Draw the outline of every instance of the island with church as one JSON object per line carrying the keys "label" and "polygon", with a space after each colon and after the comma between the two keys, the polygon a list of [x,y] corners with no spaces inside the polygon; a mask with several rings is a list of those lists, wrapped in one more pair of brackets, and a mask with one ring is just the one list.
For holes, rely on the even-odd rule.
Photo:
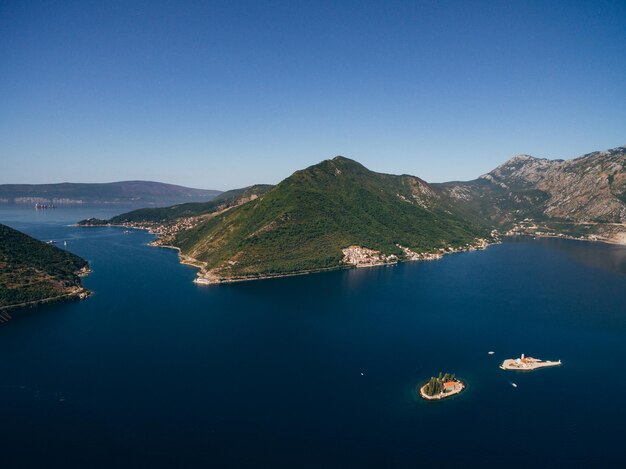
{"label": "island with church", "polygon": [[557,366],[561,365],[561,360],[556,361],[552,361],[546,360],[546,361],[531,357],[527,357],[522,353],[520,358],[512,359],[508,359],[504,360],[500,367],[501,369],[506,370],[531,371],[539,368]]}
{"label": "island with church", "polygon": [[453,374],[445,373],[446,374],[440,372],[437,377],[431,377],[429,381],[423,385],[419,387],[419,394],[423,399],[430,400],[441,400],[461,393],[465,388],[465,384]]}

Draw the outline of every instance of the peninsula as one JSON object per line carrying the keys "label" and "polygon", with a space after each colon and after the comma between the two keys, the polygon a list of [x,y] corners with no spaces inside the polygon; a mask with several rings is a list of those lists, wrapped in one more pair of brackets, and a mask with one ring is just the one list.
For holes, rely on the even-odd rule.
{"label": "peninsula", "polygon": [[504,360],[500,367],[501,369],[506,370],[531,371],[540,368],[546,367],[557,366],[561,365],[561,360],[555,361],[545,361],[531,357],[527,357],[523,354],[521,354],[521,357],[516,359],[508,359]]}
{"label": "peninsula", "polygon": [[439,400],[447,398],[460,393],[465,389],[464,383],[460,380],[456,378],[454,374],[444,373],[443,375],[440,371],[438,377],[432,377],[429,381],[419,388],[419,395],[426,400]]}
{"label": "peninsula", "polygon": [[344,268],[394,264],[406,260],[426,260],[437,259],[448,253],[481,249],[498,240],[488,226],[465,216],[451,198],[432,189],[428,183],[414,176],[376,173],[349,158],[337,157],[296,172],[275,186],[256,186],[255,190],[247,189],[228,198],[223,194],[204,205],[175,206],[170,209],[147,209],[120,215],[109,220],[85,220],[79,223],[84,226],[111,224],[150,229],[161,238],[155,244],[180,248],[180,259],[199,268],[197,283],[209,284],[275,277]]}
{"label": "peninsula", "polygon": [[89,273],[88,262],[74,254],[38,240],[7,226],[0,224],[0,323],[5,322],[11,318],[7,310],[47,303],[87,297],[91,293],[81,285],[80,277]]}

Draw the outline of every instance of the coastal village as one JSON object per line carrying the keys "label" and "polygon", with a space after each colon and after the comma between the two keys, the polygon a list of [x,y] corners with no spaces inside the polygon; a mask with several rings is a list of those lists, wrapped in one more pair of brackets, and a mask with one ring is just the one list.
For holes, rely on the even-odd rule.
{"label": "coastal village", "polygon": [[[257,194],[252,194],[249,196],[240,198],[235,204],[224,204],[219,206],[215,211],[195,216],[187,217],[181,217],[166,221],[151,221],[125,222],[118,225],[127,228],[147,230],[151,234],[157,235],[157,239],[150,243],[151,246],[165,246],[169,247],[179,232],[191,229],[203,222],[240,205],[258,198]],[[84,226],[98,226],[102,224],[98,219],[98,223],[90,224],[88,219]]]}
{"label": "coastal village", "polygon": [[169,223],[144,221],[140,222],[126,222],[118,225],[127,228],[147,230],[151,234],[158,236],[150,245],[155,246],[166,246],[172,241],[179,232],[194,228],[196,226],[201,222],[207,219],[207,216],[197,216],[195,217],[185,217],[176,219]]}
{"label": "coastal village", "polygon": [[[552,237],[568,239],[594,241],[598,241],[599,237],[596,235],[591,233],[579,236],[578,237],[557,232],[549,229],[548,227],[542,226],[537,222],[531,218],[527,218],[514,224],[509,230],[505,232],[505,236],[517,236],[521,235],[537,237]],[[592,225],[583,225],[582,226],[588,227]]]}
{"label": "coastal village", "polygon": [[[386,255],[378,251],[363,247],[354,245],[343,249],[343,257],[342,262],[347,265],[352,265],[356,267],[367,267],[397,263],[401,260],[395,254]],[[404,254],[404,259],[409,261],[430,260],[436,260],[441,258],[447,254],[459,252],[472,251],[485,249],[491,244],[498,242],[497,231],[492,232],[492,241],[481,238],[476,239],[473,244],[467,244],[457,247],[450,246],[432,251],[417,253],[408,248],[398,244],[396,246],[402,250]]]}

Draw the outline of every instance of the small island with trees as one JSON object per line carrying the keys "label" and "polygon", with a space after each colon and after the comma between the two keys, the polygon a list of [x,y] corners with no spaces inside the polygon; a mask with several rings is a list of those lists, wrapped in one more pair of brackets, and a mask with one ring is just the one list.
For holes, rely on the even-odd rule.
{"label": "small island with trees", "polygon": [[439,400],[447,398],[460,393],[465,389],[465,384],[453,374],[446,373],[444,374],[440,372],[437,377],[431,377],[430,380],[419,388],[419,395],[426,400]]}

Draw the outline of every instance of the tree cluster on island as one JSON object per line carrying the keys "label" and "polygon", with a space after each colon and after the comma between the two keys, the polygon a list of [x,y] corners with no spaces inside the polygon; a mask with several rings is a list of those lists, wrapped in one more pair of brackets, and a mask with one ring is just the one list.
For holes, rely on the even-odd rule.
{"label": "tree cluster on island", "polygon": [[429,381],[423,388],[423,392],[428,396],[435,396],[443,392],[444,392],[444,383],[451,382],[458,382],[454,374],[444,373],[440,372],[438,377],[432,377]]}

